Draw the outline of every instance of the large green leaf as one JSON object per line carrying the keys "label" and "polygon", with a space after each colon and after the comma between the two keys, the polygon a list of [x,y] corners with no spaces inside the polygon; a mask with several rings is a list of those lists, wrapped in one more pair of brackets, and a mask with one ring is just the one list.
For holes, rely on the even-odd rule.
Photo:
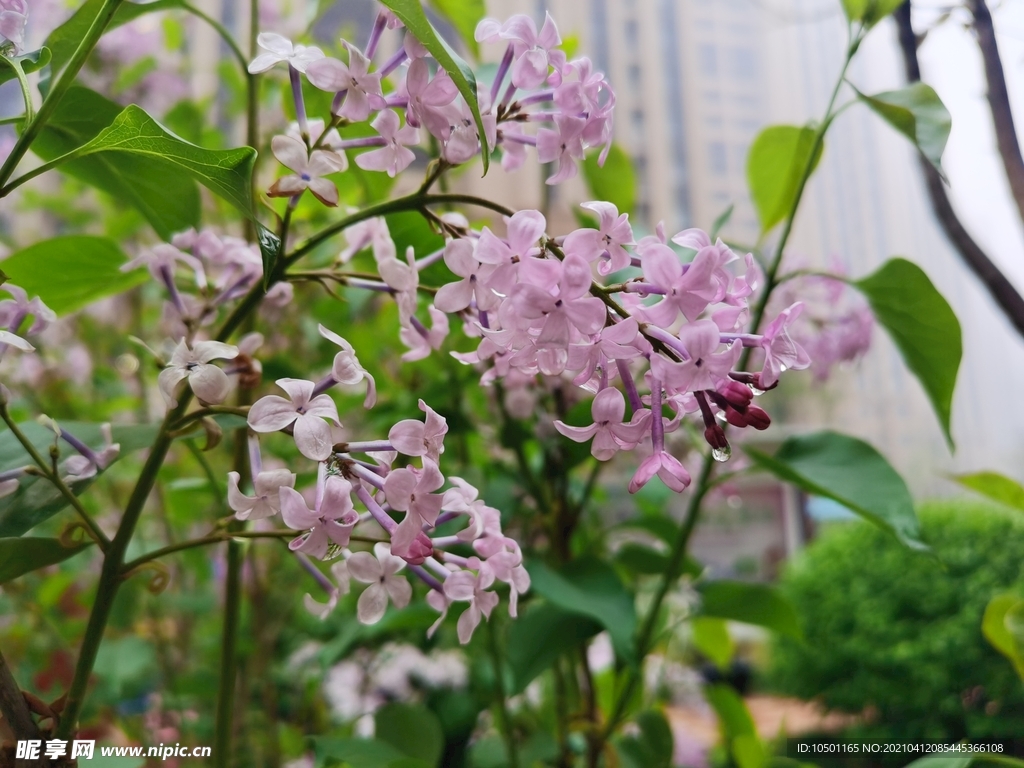
{"label": "large green leaf", "polygon": [[12,62],[19,64],[24,74],[29,74],[39,70],[46,66],[51,61],[51,52],[49,48],[43,47],[37,50],[19,55],[10,59],[0,56],[6,66],[0,67],[0,84],[16,78]]}
{"label": "large green leaf", "polygon": [[58,540],[53,538],[21,537],[19,538],[0,538],[0,585],[29,572],[64,561],[90,546],[91,542],[67,548]]}
{"label": "large green leaf", "polygon": [[1024,609],[1024,598],[1016,594],[1002,594],[991,599],[986,608],[982,621],[982,632],[990,644],[1012,662],[1020,677],[1024,680],[1024,633],[1019,631],[1020,618]]}
{"label": "large green leaf", "polygon": [[859,21],[870,27],[877,23],[890,14],[904,2],[904,0],[842,0],[843,9],[850,21]]}
{"label": "large green leaf", "polygon": [[[23,478],[18,489],[15,493],[0,499],[0,537],[18,537],[66,507],[68,502],[47,479],[32,476]],[[112,432],[113,440],[122,446],[118,458],[150,445],[158,429],[154,425],[113,426]],[[0,430],[0,472],[32,464],[31,458],[9,430]],[[34,422],[27,422],[18,426],[43,457],[49,456],[49,448],[54,442],[54,432]],[[61,426],[95,450],[104,447],[99,425],[79,422],[60,422]],[[88,487],[90,480],[73,484],[72,491],[79,493]],[[71,455],[71,449],[65,444],[61,444],[62,456]]]}
{"label": "large green leaf", "polygon": [[475,30],[477,25],[486,15],[486,8],[484,0],[430,0],[430,5],[456,29],[466,48],[474,57],[479,58],[479,46],[475,38]]}
{"label": "large green leaf", "polygon": [[382,4],[390,9],[396,15],[450,76],[469,107],[474,118],[481,144],[484,175],[489,170],[490,149],[487,145],[486,134],[476,94],[476,82],[474,72],[437,33],[428,19],[420,0],[382,0]]}
{"label": "large green leaf", "polygon": [[954,480],[966,487],[995,501],[1018,510],[1024,511],[1024,486],[1009,478],[989,470],[977,473],[954,476]]}
{"label": "large green leaf", "polygon": [[636,196],[636,184],[635,173],[631,159],[619,145],[613,143],[603,167],[598,165],[599,152],[593,152],[586,156],[583,165],[583,172],[593,199],[610,202],[616,206],[621,213],[634,211]]}
{"label": "large green leaf", "polygon": [[796,485],[809,493],[830,498],[888,531],[909,547],[923,550],[928,548],[919,540],[919,527],[911,496],[903,479],[871,445],[856,438],[830,431],[824,431],[787,439],[773,456],[749,447],[745,449],[755,463],[770,471],[782,480]]}
{"label": "large green leaf", "polygon": [[941,157],[950,133],[952,121],[949,113],[935,91],[929,86],[921,82],[915,82],[907,87],[870,96],[858,92],[858,97],[874,111],[917,146],[926,159],[942,174]]}
{"label": "large green leaf", "polygon": [[622,658],[631,663],[635,660],[634,634],[636,626],[636,614],[632,595],[628,592],[611,566],[594,558],[580,558],[569,563],[558,572],[536,560],[528,565],[533,592],[544,597],[550,602],[568,611],[591,618],[602,624],[609,633],[615,651]]}
{"label": "large green leaf", "polygon": [[823,149],[823,144],[819,145],[812,159],[811,155],[815,141],[816,131],[809,127],[778,125],[765,128],[755,139],[748,153],[746,172],[752,198],[762,226],[762,232],[766,232],[787,217],[795,203],[800,182],[810,162],[812,171],[818,165]]}
{"label": "large green leaf", "polygon": [[520,692],[534,679],[550,667],[560,655],[572,650],[601,631],[603,625],[594,619],[582,617],[577,613],[550,603],[532,603],[527,611],[510,626],[506,660],[512,672],[513,682],[512,694]]}
{"label": "large green leaf", "polygon": [[742,698],[732,687],[721,684],[707,686],[704,691],[705,698],[716,712],[723,740],[739,768],[759,768],[765,763],[767,755],[758,737],[753,719]]}
{"label": "large green leaf", "polygon": [[[112,196],[120,202],[137,208],[162,238],[169,239],[172,234],[198,225],[200,216],[200,198],[198,189],[193,180],[166,161],[153,157],[116,152],[104,152],[66,162],[60,167],[63,171]],[[53,160],[89,143],[114,122],[121,112],[119,105],[86,88],[72,87],[63,98],[33,144],[31,150],[46,161]]]}
{"label": "large green leaf", "polygon": [[431,764],[425,761],[410,757],[391,744],[379,739],[343,738],[314,738],[314,745],[318,766],[346,766],[350,768],[431,768]]}
{"label": "large green leaf", "polygon": [[122,292],[144,281],[146,277],[144,270],[124,274],[119,268],[126,263],[127,257],[112,239],[88,235],[69,235],[44,240],[14,253],[3,262],[4,269],[13,283],[23,288],[31,295],[37,295],[60,316],[73,312],[104,296]]}
{"label": "large green leaf", "polygon": [[146,158],[166,163],[174,168],[178,174],[184,173],[236,207],[245,216],[253,214],[250,183],[257,152],[249,147],[226,150],[211,150],[192,144],[169,132],[138,106],[130,105],[118,114],[110,126],[102,131],[82,149],[83,156],[98,153],[126,153],[132,158]]}
{"label": "large green leaf", "polygon": [[953,446],[950,425],[953,394],[962,354],[961,329],[957,318],[950,306],[919,267],[903,258],[894,258],[887,261],[875,273],[852,283],[867,297],[876,318],[885,328],[899,349],[909,369],[920,381],[932,404],[951,450]]}
{"label": "large green leaf", "polygon": [[441,725],[436,715],[429,709],[421,705],[395,702],[385,705],[374,714],[375,730],[378,737],[409,757],[422,761],[432,766],[437,766],[443,752],[445,740]]}
{"label": "large green leaf", "polygon": [[732,620],[764,627],[799,640],[803,637],[797,614],[791,603],[774,587],[764,584],[721,580],[703,583],[698,588],[702,598],[700,615]]}

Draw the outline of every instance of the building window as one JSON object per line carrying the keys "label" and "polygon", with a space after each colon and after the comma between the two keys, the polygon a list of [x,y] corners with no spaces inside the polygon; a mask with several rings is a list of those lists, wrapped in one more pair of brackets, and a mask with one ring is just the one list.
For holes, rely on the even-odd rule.
{"label": "building window", "polygon": [[629,82],[632,87],[639,87],[641,80],[641,70],[639,65],[635,64],[628,65],[627,76]]}
{"label": "building window", "polygon": [[710,142],[708,145],[708,160],[709,166],[712,172],[718,175],[726,175],[728,167],[726,148],[723,142]]}
{"label": "building window", "polygon": [[624,31],[627,44],[631,46],[635,46],[639,44],[639,33],[637,21],[634,18],[626,21],[624,27]]}
{"label": "building window", "polygon": [[733,76],[739,79],[748,80],[752,80],[756,78],[757,72],[757,59],[754,51],[746,48],[738,48],[733,50],[732,55],[732,60]]}
{"label": "building window", "polygon": [[718,73],[718,63],[717,48],[712,44],[704,43],[699,45],[697,49],[698,65],[701,74],[708,76],[716,76]]}

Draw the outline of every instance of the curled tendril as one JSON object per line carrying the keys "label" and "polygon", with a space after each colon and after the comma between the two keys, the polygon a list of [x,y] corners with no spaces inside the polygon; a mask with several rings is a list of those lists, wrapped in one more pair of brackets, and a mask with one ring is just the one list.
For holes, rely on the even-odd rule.
{"label": "curled tendril", "polygon": [[74,549],[86,544],[96,541],[92,533],[85,524],[80,521],[74,521],[67,524],[58,536],[58,540],[63,547],[70,549]]}
{"label": "curled tendril", "polygon": [[146,586],[147,590],[152,594],[157,595],[163,592],[169,584],[171,579],[171,575],[169,569],[162,563],[155,560],[144,563],[124,574],[123,579],[126,580],[146,570],[154,571]]}

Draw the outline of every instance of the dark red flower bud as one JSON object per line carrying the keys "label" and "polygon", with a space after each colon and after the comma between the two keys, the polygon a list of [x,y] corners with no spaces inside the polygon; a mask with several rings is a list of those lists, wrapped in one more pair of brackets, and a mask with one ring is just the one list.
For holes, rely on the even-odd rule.
{"label": "dark red flower bud", "polygon": [[771,420],[769,416],[764,410],[757,406],[752,405],[747,408],[745,415],[746,421],[748,425],[753,427],[758,430],[765,430],[770,426]]}
{"label": "dark red flower bud", "polygon": [[721,382],[718,386],[717,390],[728,402],[728,403],[738,410],[743,411],[753,398],[753,394],[748,386],[735,381],[728,380]]}
{"label": "dark red flower bud", "polygon": [[421,531],[410,545],[409,550],[402,558],[411,565],[422,565],[433,553],[433,544],[427,535]]}

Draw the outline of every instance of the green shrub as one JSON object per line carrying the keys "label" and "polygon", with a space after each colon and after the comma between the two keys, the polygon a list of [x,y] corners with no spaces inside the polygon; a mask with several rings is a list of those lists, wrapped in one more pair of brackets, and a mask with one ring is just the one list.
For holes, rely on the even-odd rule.
{"label": "green shrub", "polygon": [[767,683],[777,691],[806,699],[817,698],[830,709],[854,713],[874,712],[856,731],[860,737],[936,740],[1020,735],[1024,718],[1024,687],[1011,665],[984,640],[980,627],[985,605],[995,595],[1008,589],[1024,589],[1024,518],[969,501],[926,503],[919,512],[924,535],[939,560],[909,551],[872,525],[863,522],[835,524],[786,569],[781,585],[801,615],[806,635],[805,645],[781,638],[774,644]]}

